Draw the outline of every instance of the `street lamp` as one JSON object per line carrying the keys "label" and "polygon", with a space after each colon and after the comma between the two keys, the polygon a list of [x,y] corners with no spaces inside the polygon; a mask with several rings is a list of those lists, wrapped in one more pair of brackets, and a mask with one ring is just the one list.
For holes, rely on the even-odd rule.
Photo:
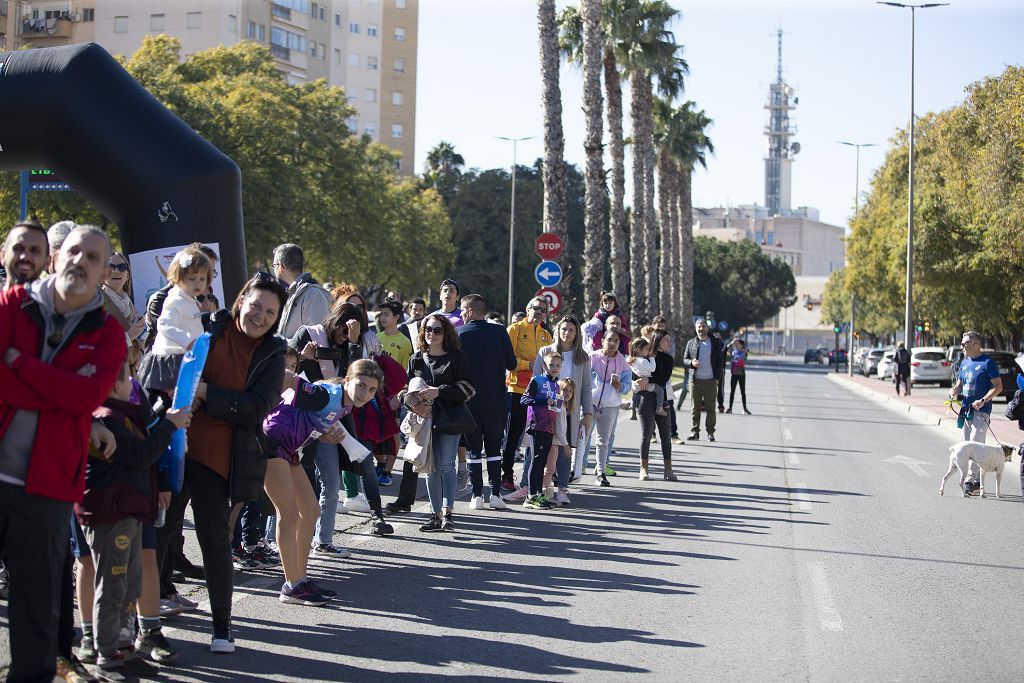
{"label": "street lamp", "polygon": [[[836,141],[840,144],[855,147],[856,151],[855,190],[855,221],[859,216],[859,155],[861,147],[866,147],[877,146],[877,143],[853,143],[845,141]],[[855,327],[855,295],[851,294],[851,315],[848,346],[848,353],[852,353],[853,349],[853,338]],[[853,367],[848,355],[848,373],[852,378],[853,372]]]}
{"label": "street lamp", "polygon": [[514,254],[515,214],[515,193],[516,171],[516,161],[517,143],[521,141],[536,139],[536,136],[531,136],[515,138],[496,136],[497,139],[513,142],[513,159],[511,181],[510,237],[509,242],[508,292],[507,316],[506,320],[508,325],[512,323],[513,305],[513,288]]}
{"label": "street lamp", "polygon": [[915,41],[915,23],[916,9],[923,9],[949,5],[949,3],[936,3],[914,4],[880,1],[876,3],[911,10],[911,43],[910,116],[909,160],[909,187],[908,212],[906,284],[905,326],[905,344],[908,349],[912,347],[912,326],[913,322],[912,299],[913,232],[914,204],[914,131],[915,127],[914,108],[914,63]]}

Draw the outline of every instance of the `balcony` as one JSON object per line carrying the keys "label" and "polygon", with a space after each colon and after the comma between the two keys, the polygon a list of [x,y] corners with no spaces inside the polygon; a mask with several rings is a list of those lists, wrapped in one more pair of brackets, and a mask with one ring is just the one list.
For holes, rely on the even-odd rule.
{"label": "balcony", "polygon": [[41,39],[69,39],[72,35],[73,25],[70,19],[65,17],[46,19],[23,19],[21,34],[24,40],[28,42],[37,42]]}
{"label": "balcony", "polygon": [[274,57],[286,61],[290,61],[291,55],[291,50],[286,47],[274,44],[270,44],[270,51]]}
{"label": "balcony", "polygon": [[292,10],[276,3],[272,3],[271,9],[272,13],[272,16],[283,19],[287,21],[291,21],[292,15]]}

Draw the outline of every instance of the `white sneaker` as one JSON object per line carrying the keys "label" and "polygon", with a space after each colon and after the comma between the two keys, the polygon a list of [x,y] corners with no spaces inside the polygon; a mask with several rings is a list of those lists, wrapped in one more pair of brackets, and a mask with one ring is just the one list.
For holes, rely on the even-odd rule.
{"label": "white sneaker", "polygon": [[225,654],[230,654],[235,652],[235,645],[233,639],[213,638],[211,641],[210,649],[212,653]]}
{"label": "white sneaker", "polygon": [[502,498],[505,502],[516,502],[525,500],[529,495],[529,486],[523,486],[517,490],[503,495]]}
{"label": "white sneaker", "polygon": [[360,493],[356,497],[352,498],[346,497],[342,506],[349,512],[370,512],[371,508],[364,494]]}
{"label": "white sneaker", "polygon": [[565,506],[570,505],[570,500],[568,496],[566,491],[560,490],[556,493],[553,501],[559,505]]}
{"label": "white sneaker", "polygon": [[462,493],[471,488],[472,484],[470,478],[468,470],[459,470],[457,474],[456,493]]}
{"label": "white sneaker", "polygon": [[502,510],[508,507],[502,498],[498,495],[492,493],[489,500],[490,507],[495,510]]}
{"label": "white sneaker", "polygon": [[544,495],[552,504],[557,505],[562,504],[557,500],[557,496],[553,487],[549,487],[543,491]]}
{"label": "white sneaker", "polygon": [[480,510],[485,509],[486,506],[482,496],[474,496],[471,500],[469,505],[470,509],[476,510]]}

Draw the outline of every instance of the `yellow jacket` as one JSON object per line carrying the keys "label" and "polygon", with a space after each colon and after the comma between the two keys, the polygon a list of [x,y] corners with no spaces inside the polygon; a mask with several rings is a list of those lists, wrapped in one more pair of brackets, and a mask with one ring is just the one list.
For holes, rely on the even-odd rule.
{"label": "yellow jacket", "polygon": [[533,324],[523,320],[508,326],[507,331],[517,359],[517,367],[515,371],[508,374],[506,383],[510,392],[522,395],[526,389],[533,375],[533,365],[541,348],[553,343],[552,335],[538,324]]}

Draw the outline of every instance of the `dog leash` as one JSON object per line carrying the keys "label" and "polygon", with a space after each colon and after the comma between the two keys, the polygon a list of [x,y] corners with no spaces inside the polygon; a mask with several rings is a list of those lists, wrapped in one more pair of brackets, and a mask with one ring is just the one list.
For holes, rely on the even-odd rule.
{"label": "dog leash", "polygon": [[[1007,447],[997,437],[991,425],[991,419],[986,413],[976,410],[965,408],[963,402],[955,399],[949,399],[943,403],[947,408],[959,417],[963,416],[965,420],[972,419],[974,415],[980,415],[988,427],[987,434],[991,434],[993,439],[1002,447]],[[967,417],[961,414],[966,410],[969,414]]]}

